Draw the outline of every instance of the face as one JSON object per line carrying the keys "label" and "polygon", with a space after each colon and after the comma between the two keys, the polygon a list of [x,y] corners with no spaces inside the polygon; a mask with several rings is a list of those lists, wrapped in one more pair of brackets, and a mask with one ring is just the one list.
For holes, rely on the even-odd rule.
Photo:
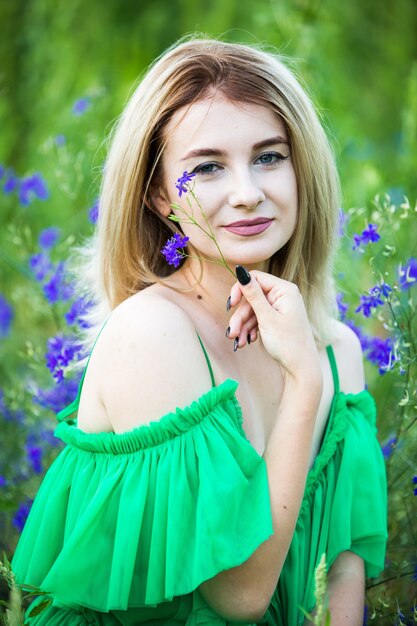
{"label": "face", "polygon": [[[175,202],[190,214],[187,200],[192,202],[194,219],[207,231],[207,225],[201,211],[188,193],[179,198],[175,183],[184,171],[196,174],[191,182],[194,192],[204,211],[213,233],[224,256],[230,265],[242,264],[250,268],[264,268],[270,257],[288,242],[295,230],[298,204],[297,185],[286,130],[281,118],[265,107],[254,105],[238,105],[221,96],[202,100],[175,112],[166,129],[167,145],[163,158],[163,190],[156,200],[158,210],[166,216],[173,212],[180,218],[184,217],[179,210],[173,209],[169,205]],[[201,257],[218,261],[219,252],[211,239],[197,225],[181,223],[182,229]]]}

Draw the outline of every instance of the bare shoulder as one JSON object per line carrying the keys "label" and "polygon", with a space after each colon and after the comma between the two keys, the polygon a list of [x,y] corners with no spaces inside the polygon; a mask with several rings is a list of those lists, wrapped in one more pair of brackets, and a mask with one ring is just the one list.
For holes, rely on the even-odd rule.
{"label": "bare shoulder", "polygon": [[110,421],[115,432],[122,432],[159,419],[162,415],[188,405],[211,388],[211,380],[196,330],[190,318],[179,306],[158,294],[142,292],[131,297],[116,308],[105,326],[95,349],[100,363],[100,395]]}
{"label": "bare shoulder", "polygon": [[364,389],[365,381],[362,349],[359,339],[354,331],[347,325],[339,321],[334,320],[334,340],[332,344],[337,364],[339,375],[341,390],[347,393],[358,393]]}

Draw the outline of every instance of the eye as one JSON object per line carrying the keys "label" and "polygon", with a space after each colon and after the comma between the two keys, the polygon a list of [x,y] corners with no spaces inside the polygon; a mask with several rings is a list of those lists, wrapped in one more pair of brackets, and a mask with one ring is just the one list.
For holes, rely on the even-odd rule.
{"label": "eye", "polygon": [[290,156],[288,155],[285,156],[277,152],[268,152],[261,154],[255,161],[255,163],[258,162],[263,165],[273,165],[279,162],[279,161],[287,159]]}
{"label": "eye", "polygon": [[204,163],[202,164],[197,166],[192,172],[192,173],[204,175],[212,175],[216,173],[220,168],[221,170],[220,166],[215,163]]}

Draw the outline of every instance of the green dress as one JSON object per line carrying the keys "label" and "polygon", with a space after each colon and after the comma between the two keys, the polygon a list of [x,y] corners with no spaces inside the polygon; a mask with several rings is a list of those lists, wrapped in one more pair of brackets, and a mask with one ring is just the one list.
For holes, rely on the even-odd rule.
{"label": "green dress", "polygon": [[[197,586],[220,572],[242,564],[273,532],[266,464],[249,442],[243,429],[241,410],[235,395],[238,383],[230,379],[216,386],[204,346],[213,388],[186,408],[179,408],[155,421],[122,434],[108,433],[87,434],[78,428],[74,420],[60,421],[54,434],[66,444],[46,474],[31,509],[12,562],[18,583],[36,586],[49,594],[53,602],[39,615],[30,615],[45,596],[35,599],[27,614],[30,626],[138,625],[226,626],[227,622],[206,604]],[[288,555],[269,607],[259,624],[274,626],[300,626],[305,621],[300,607],[310,611],[314,606],[314,570],[324,552],[329,568],[339,554],[348,549],[364,558],[367,576],[375,576],[383,569],[386,538],[386,483],[384,462],[376,436],[374,401],[366,389],[355,395],[340,392],[335,359],[330,345],[327,350],[333,374],[335,393],[322,445],[308,476],[303,502]],[[84,375],[75,401],[57,416],[62,420],[77,409]]]}

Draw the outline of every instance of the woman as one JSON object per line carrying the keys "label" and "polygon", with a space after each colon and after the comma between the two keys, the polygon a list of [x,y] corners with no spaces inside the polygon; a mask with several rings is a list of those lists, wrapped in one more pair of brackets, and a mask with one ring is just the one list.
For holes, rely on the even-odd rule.
{"label": "woman", "polygon": [[[94,262],[98,268],[97,301],[111,313],[91,353],[76,401],[58,416],[63,420],[78,408],[77,421],[61,421],[55,432],[67,445],[47,474],[33,506],[12,564],[19,582],[39,586],[53,602],[41,613],[31,610],[32,624],[225,624],[230,622],[291,626],[305,623],[305,612],[314,609],[314,570],[325,553],[329,570],[329,595],[333,626],[362,624],[365,575],[376,576],[383,566],[386,535],[385,469],[375,434],[375,406],[364,385],[361,351],[356,335],[332,316],[331,263],[338,206],[338,181],[331,151],[311,102],[291,72],[274,55],[255,48],[205,39],[177,43],[153,65],[134,93],[117,126],[105,168]],[[180,250],[170,267],[159,251],[176,231],[188,254]]]}

